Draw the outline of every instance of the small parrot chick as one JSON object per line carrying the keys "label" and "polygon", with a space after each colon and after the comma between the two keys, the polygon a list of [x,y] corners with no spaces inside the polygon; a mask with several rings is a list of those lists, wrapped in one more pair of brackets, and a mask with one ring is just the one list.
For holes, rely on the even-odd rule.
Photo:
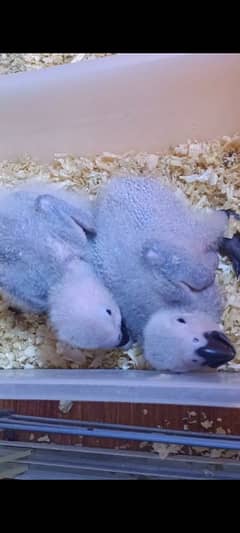
{"label": "small parrot chick", "polygon": [[36,184],[32,182],[12,190],[1,188],[0,193],[0,293],[10,301],[11,307],[23,312],[46,313],[55,329],[58,337],[74,347],[85,349],[108,349],[127,344],[129,339],[125,325],[121,320],[121,313],[110,292],[96,275],[93,268],[89,263],[89,251],[88,236],[95,233],[94,219],[90,200],[85,196],[59,189],[55,184]]}
{"label": "small parrot chick", "polygon": [[53,286],[50,291],[48,300],[49,308],[48,314],[51,325],[55,331],[58,339],[76,348],[97,350],[100,349],[110,349],[127,345],[129,338],[125,324],[121,316],[120,310],[110,293],[99,280],[95,274],[91,266],[87,263],[76,259],[69,263],[64,274],[59,283]]}

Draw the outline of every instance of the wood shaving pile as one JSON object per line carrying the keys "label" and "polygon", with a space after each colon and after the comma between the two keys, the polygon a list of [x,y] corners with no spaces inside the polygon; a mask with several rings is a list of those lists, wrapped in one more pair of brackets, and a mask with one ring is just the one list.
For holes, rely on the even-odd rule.
{"label": "wood shaving pile", "polygon": [[0,74],[5,74],[21,72],[28,70],[37,69],[60,65],[65,63],[69,63],[84,60],[94,59],[112,54],[101,53],[95,54],[87,54],[83,53],[79,54],[73,53],[66,54],[54,53],[55,54],[41,53],[36,54],[28,53],[20,53],[16,54],[6,53],[0,53]]}
{"label": "wood shaving pile", "polygon": [[[103,153],[93,157],[76,157],[58,154],[49,165],[43,165],[27,156],[23,159],[12,161],[0,161],[0,184],[11,186],[34,176],[38,179],[62,183],[64,187],[76,189],[80,187],[94,196],[101,185],[113,175],[151,175],[167,183],[172,183],[186,194],[192,204],[202,207],[219,207],[240,211],[240,136],[236,135],[232,138],[227,137],[207,143],[192,142],[169,149],[168,154],[132,153],[121,154]],[[125,353],[117,351],[95,355],[85,351],[71,349],[56,340],[53,334],[48,328],[44,318],[31,315],[16,315],[8,309],[6,302],[0,301],[0,368],[36,368],[40,367],[67,368],[119,368],[126,369],[147,367],[139,350],[134,348]],[[227,259],[221,259],[217,276],[220,284],[224,288],[227,303],[223,318],[224,330],[237,348],[237,356],[234,362],[227,365],[226,370],[240,370],[240,286]],[[0,72],[10,72],[42,67],[77,60],[82,60],[110,54],[0,54]],[[233,221],[230,227],[230,236],[236,229],[240,230],[240,224]],[[21,64],[18,68],[18,60]]]}
{"label": "wood shaving pile", "polygon": [[189,447],[179,445],[175,445],[159,443],[155,443],[152,448],[153,452],[154,452],[163,460],[167,459],[168,457],[172,457],[181,455],[187,457],[191,456],[194,457],[205,457],[211,459],[216,459],[235,460],[239,461],[240,457],[240,452],[238,451],[226,450],[214,448],[211,449],[206,447]]}
{"label": "wood shaving pile", "polygon": [[[211,459],[240,460],[240,452],[237,450],[227,450],[215,448],[201,447],[168,444],[162,443],[153,443],[151,450],[159,456],[163,460],[169,457],[180,455],[187,457],[192,456],[205,457]],[[188,423],[183,425],[187,436],[187,429],[194,432],[196,424],[199,424],[199,413],[202,420],[200,423],[201,427],[206,431],[202,432],[206,434],[210,431],[220,436],[223,435],[231,435],[231,429],[227,427],[223,428],[222,425],[222,418],[215,418],[210,421],[204,411],[199,412],[192,411],[188,411],[185,420]],[[170,421],[166,420],[164,426],[158,425],[159,429],[168,426],[169,422]],[[145,449],[147,444],[145,443]]]}

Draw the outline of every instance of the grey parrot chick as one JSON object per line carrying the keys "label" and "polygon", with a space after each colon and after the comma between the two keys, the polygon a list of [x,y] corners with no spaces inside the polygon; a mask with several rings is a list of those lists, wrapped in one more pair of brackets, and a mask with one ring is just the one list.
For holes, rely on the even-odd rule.
{"label": "grey parrot chick", "polygon": [[[142,344],[144,328],[152,315],[160,310],[184,308],[189,313],[206,313],[215,323],[212,329],[217,330],[223,308],[222,296],[215,282],[216,271],[218,264],[218,250],[228,224],[228,216],[224,211],[207,211],[194,209],[171,188],[161,184],[157,179],[142,177],[122,178],[114,178],[104,186],[98,195],[95,206],[95,215],[96,235],[90,238],[92,245],[92,260],[96,271],[119,305],[133,340]],[[172,328],[172,335],[176,334],[174,322]]]}
{"label": "grey parrot chick", "polygon": [[216,269],[218,264],[218,242],[222,237],[229,220],[223,212],[204,212],[193,209],[170,188],[162,185],[157,179],[132,177],[130,178],[114,178],[103,187],[96,200],[95,215],[96,235],[91,238],[93,261],[96,271],[102,278],[104,283],[112,292],[121,308],[135,339],[140,336],[149,317],[163,306],[186,306],[193,310],[205,311],[205,303],[210,316],[219,317],[221,313],[221,297],[215,284]]}
{"label": "grey parrot chick", "polygon": [[198,371],[203,368],[216,368],[230,361],[235,355],[235,351],[228,339],[212,319],[205,313],[195,312],[191,313],[180,310],[170,309],[172,310],[161,310],[152,315],[144,329],[144,354],[147,361],[151,364],[153,368],[164,371],[181,372]]}
{"label": "grey parrot chick", "polygon": [[125,326],[122,320],[120,310],[110,293],[99,281],[90,265],[83,261],[75,260],[70,263],[67,268],[65,273],[59,283],[55,285],[50,291],[49,300],[49,316],[50,322],[57,335],[58,339],[69,344],[73,347],[85,349],[111,349],[115,347],[125,345],[129,340]]}
{"label": "grey parrot chick", "polygon": [[[31,182],[17,189],[10,190],[0,189],[0,290],[13,307],[28,312],[49,314],[59,337],[69,343],[80,348],[110,348],[127,343],[128,337],[125,325],[121,320],[120,310],[110,293],[96,276],[92,267],[88,264],[89,256],[88,236],[95,234],[95,228],[91,202],[87,197],[60,189],[58,185],[38,184]],[[59,303],[59,314],[57,309]]]}

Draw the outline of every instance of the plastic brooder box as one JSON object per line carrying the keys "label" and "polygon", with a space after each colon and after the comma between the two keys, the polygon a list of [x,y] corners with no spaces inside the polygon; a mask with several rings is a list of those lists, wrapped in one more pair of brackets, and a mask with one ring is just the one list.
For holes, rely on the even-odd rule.
{"label": "plastic brooder box", "polygon": [[[47,162],[55,153],[92,154],[104,151],[119,153],[129,150],[144,151],[163,151],[171,145],[185,142],[189,139],[205,140],[236,133],[240,125],[239,93],[240,89],[240,54],[121,54],[93,61],[78,63],[0,77],[0,159],[14,158],[26,153]],[[152,371],[83,370],[1,370],[0,375],[0,399],[93,401],[210,406],[240,407],[240,375],[220,372],[205,374],[170,375]]]}

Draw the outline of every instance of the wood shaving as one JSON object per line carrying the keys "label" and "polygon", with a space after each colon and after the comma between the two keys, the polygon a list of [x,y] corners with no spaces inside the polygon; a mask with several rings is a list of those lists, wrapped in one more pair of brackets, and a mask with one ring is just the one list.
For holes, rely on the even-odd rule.
{"label": "wood shaving", "polygon": [[211,428],[212,428],[213,424],[213,421],[205,420],[205,421],[200,423],[200,424],[203,428],[207,430]]}
{"label": "wood shaving", "polygon": [[60,412],[64,414],[66,414],[70,412],[73,406],[73,402],[71,401],[64,401],[64,400],[59,402],[59,406],[58,407]]}
{"label": "wood shaving", "polygon": [[218,449],[213,448],[213,449],[201,447],[189,447],[178,445],[172,445],[161,443],[154,443],[151,450],[155,453],[163,460],[167,459],[168,457],[172,457],[182,455],[187,457],[191,456],[200,457],[208,457],[214,459],[219,459],[240,460],[240,452],[236,450],[237,451]]}
{"label": "wood shaving", "polygon": [[44,436],[38,438],[37,441],[41,443],[49,443],[50,441],[50,439],[48,435],[44,435]]}
{"label": "wood shaving", "polygon": [[182,451],[183,447],[183,446],[178,445],[174,445],[161,443],[154,443],[153,446],[153,451],[157,454],[159,455],[160,459],[162,459],[163,460],[172,455],[177,455]]}
{"label": "wood shaving", "polygon": [[[7,161],[0,161],[0,184],[11,187],[33,176],[37,179],[61,183],[64,188],[83,189],[94,197],[99,187],[113,175],[124,176],[146,175],[155,177],[165,183],[171,183],[177,188],[180,194],[185,193],[190,202],[199,208],[208,208],[212,207],[230,209],[239,212],[240,194],[240,135],[231,136],[209,142],[189,141],[185,144],[169,148],[168,153],[135,153],[131,152],[120,155],[107,152],[89,157],[74,157],[70,154],[56,154],[49,165],[40,163],[27,155],[22,159]],[[89,368],[93,367],[102,368],[143,369],[148,367],[139,349],[135,347],[127,352],[114,351],[101,354],[98,358],[92,353],[81,350],[73,350],[56,341],[44,318],[32,315],[16,315],[7,308],[7,304],[0,299],[0,368]],[[226,365],[223,370],[230,371],[240,370],[240,287],[231,265],[227,259],[221,259],[217,275],[220,286],[224,288],[226,296],[226,306],[223,316],[223,328],[236,347],[237,355],[233,363]],[[35,68],[41,68],[78,60],[94,59],[108,54],[0,54],[0,72],[4,73]],[[236,229],[240,230],[240,223],[233,220],[230,224],[229,237]]]}
{"label": "wood shaving", "polygon": [[72,53],[67,54],[65,53],[51,53],[53,54],[45,53],[38,53],[34,54],[30,53],[19,53],[15,54],[7,53],[0,53],[0,74],[5,74],[21,72],[34,69],[39,69],[54,66],[56,66],[67,63],[72,63],[83,60],[90,60],[105,56],[112,55],[108,53],[100,53],[94,54],[80,53],[82,54]]}
{"label": "wood shaving", "polygon": [[218,434],[225,435],[226,433],[227,432],[223,429],[225,428],[219,427],[216,428],[216,433]]}

